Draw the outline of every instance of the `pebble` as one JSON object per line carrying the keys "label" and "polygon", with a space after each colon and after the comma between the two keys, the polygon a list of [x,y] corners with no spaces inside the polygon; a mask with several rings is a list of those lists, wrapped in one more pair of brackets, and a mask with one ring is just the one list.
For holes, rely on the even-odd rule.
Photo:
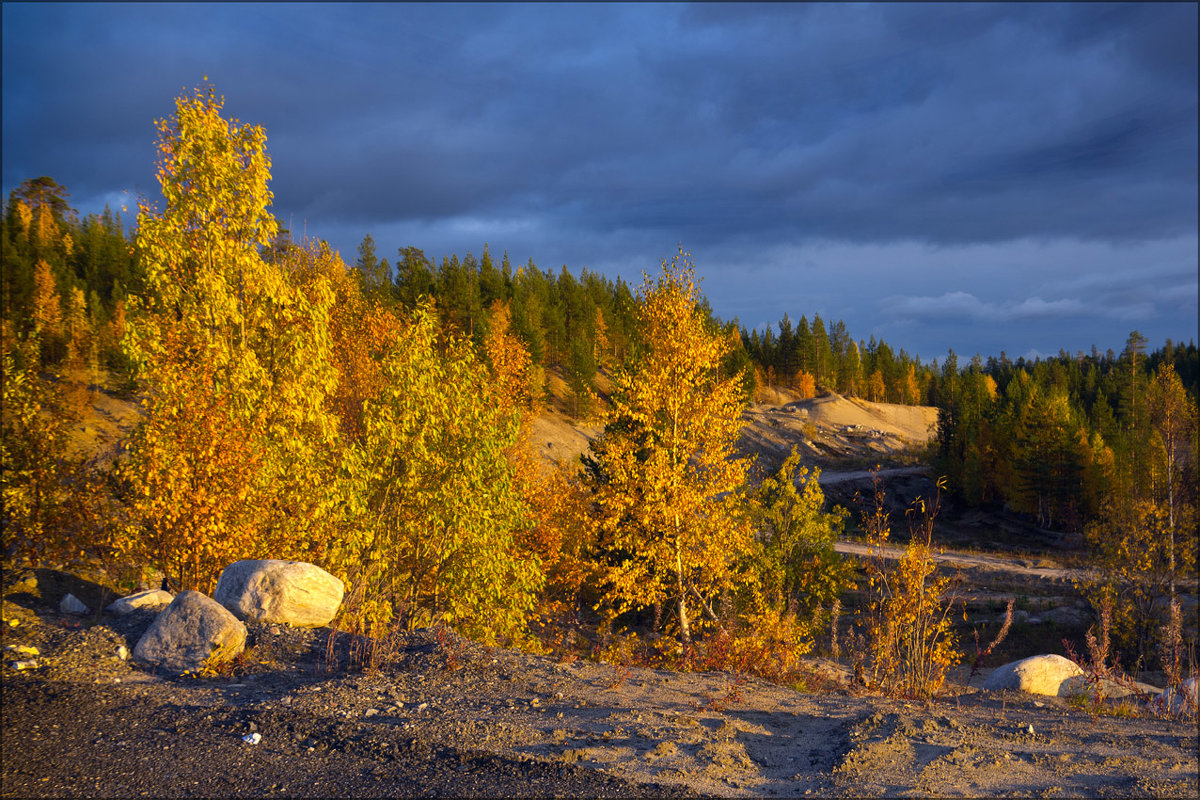
{"label": "pebble", "polygon": [[18,671],[33,669],[37,668],[37,662],[31,659],[29,660],[25,660],[10,662],[11,666]]}
{"label": "pebble", "polygon": [[260,733],[255,732],[250,734],[245,735],[241,738],[243,742],[253,745],[257,745],[263,739]]}
{"label": "pebble", "polygon": [[380,714],[379,713],[378,709],[374,708],[368,708],[363,716],[370,717]]}
{"label": "pebble", "polygon": [[4,649],[18,655],[36,656],[41,654],[37,647],[22,645],[7,645]]}

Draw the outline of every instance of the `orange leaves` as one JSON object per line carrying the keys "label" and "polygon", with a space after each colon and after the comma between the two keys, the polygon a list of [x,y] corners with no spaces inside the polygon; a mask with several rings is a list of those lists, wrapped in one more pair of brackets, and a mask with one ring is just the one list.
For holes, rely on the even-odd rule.
{"label": "orange leaves", "polygon": [[816,392],[816,388],[815,379],[813,375],[803,370],[799,370],[794,380],[794,387],[800,399],[809,399],[815,396]]}
{"label": "orange leaves", "polygon": [[491,370],[493,390],[501,403],[510,408],[528,410],[535,390],[531,385],[532,361],[528,350],[512,330],[511,315],[508,304],[494,301],[489,310],[490,325],[484,348]]}

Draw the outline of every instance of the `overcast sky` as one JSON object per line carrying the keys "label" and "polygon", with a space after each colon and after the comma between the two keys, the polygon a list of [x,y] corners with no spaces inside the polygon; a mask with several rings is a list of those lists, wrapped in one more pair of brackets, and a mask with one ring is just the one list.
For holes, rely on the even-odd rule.
{"label": "overcast sky", "polygon": [[65,185],[82,214],[128,203],[131,224],[137,195],[154,198],[154,120],[173,113],[173,99],[208,76],[226,100],[227,115],[267,127],[276,214],[283,226],[327,240],[350,262],[365,233],[393,263],[398,247],[419,246],[431,257],[490,249],[550,270],[590,268],[635,284],[681,244],[692,253],[716,313],[754,328],[804,314],[844,320],[855,339],[874,335],[929,360],[947,353],[1012,356],[1120,347],[1135,328],[1157,345],[1197,337],[1197,4],[766,4],[514,4],[3,4],[3,190],[44,174]]}

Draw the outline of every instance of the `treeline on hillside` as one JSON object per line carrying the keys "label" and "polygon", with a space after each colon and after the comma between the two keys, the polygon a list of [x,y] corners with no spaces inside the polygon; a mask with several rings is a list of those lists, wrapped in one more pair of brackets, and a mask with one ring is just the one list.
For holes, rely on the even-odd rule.
{"label": "treeline on hillside", "polygon": [[0,226],[0,261],[3,267],[3,315],[10,334],[26,335],[35,329],[40,331],[42,356],[47,366],[126,368],[118,343],[123,335],[127,296],[143,289],[137,251],[124,229],[121,217],[106,207],[103,213],[80,219],[69,203],[69,192],[49,176],[27,180],[10,193]]}
{"label": "treeline on hillside", "polygon": [[[379,257],[370,234],[360,244],[354,266],[363,289],[375,302],[413,311],[425,297],[434,299],[442,328],[464,334],[481,354],[495,315],[506,314],[532,360],[535,401],[546,391],[546,370],[561,369],[570,391],[570,410],[577,415],[589,412],[598,371],[622,365],[632,353],[635,295],[623,278],[610,279],[584,268],[576,276],[564,265],[557,274],[540,268],[531,260],[514,268],[505,252],[497,265],[486,242],[480,256],[449,254],[436,261],[414,246],[399,248],[394,264]],[[17,334],[40,328],[44,366],[100,367],[120,371],[128,369],[119,346],[127,310],[126,298],[143,289],[141,257],[135,238],[125,232],[120,215],[109,210],[80,219],[69,203],[69,192],[51,177],[29,179],[10,194],[2,221],[4,316]],[[787,387],[808,398],[825,389],[876,401],[914,404],[931,402],[937,396],[938,370],[881,341],[855,342],[840,319],[827,329],[819,314],[810,323],[803,315],[794,328],[786,313],[775,329],[750,331],[718,318],[702,294],[697,300],[711,327],[730,340],[732,347],[721,363],[724,375],[739,375],[749,397],[757,387]],[[294,245],[287,230],[279,230],[263,253],[269,259],[281,259]]]}
{"label": "treeline on hillside", "polygon": [[936,362],[932,367],[922,365],[918,356],[911,356],[903,349],[897,354],[892,347],[872,336],[868,342],[855,342],[840,319],[827,328],[820,315],[814,315],[811,325],[805,315],[794,325],[786,312],[777,325],[777,331],[768,326],[764,332],[741,330],[741,337],[756,369],[757,382],[761,385],[786,387],[794,390],[803,398],[813,397],[819,389],[828,389],[844,395],[860,397],[871,401],[910,404],[927,404],[937,392]]}
{"label": "treeline on hillside", "polygon": [[1180,347],[1168,340],[1162,348],[1146,354],[1147,339],[1134,330],[1120,356],[1093,352],[1026,363],[976,358],[961,371],[953,357],[944,363],[938,407],[938,467],[961,497],[970,505],[994,504],[1027,514],[1041,526],[1074,534],[1098,572],[1084,590],[1098,610],[1107,612],[1118,636],[1143,654],[1165,617],[1178,617],[1176,595],[1184,575],[1194,581],[1197,545],[1197,455],[1200,451],[1196,397],[1200,361],[1194,341]]}
{"label": "treeline on hillside", "polygon": [[[1148,496],[1166,478],[1165,465],[1171,450],[1194,444],[1195,428],[1187,403],[1196,395],[1200,356],[1194,342],[1178,347],[1168,340],[1162,348],[1147,354],[1145,337],[1134,331],[1119,358],[1114,353],[1067,356],[1028,363],[976,358],[960,370],[953,355],[944,363],[939,397],[938,450],[940,469],[970,506],[997,502],[1031,515],[1045,527],[1077,532],[1099,517],[1114,490]],[[1188,458],[1182,484],[1194,494],[1194,461]],[[1188,500],[1189,491],[1180,491],[1178,501]]]}
{"label": "treeline on hillside", "polygon": [[465,336],[482,348],[498,314],[504,314],[529,353],[534,370],[535,400],[545,391],[546,369],[561,368],[570,390],[571,409],[576,415],[588,412],[598,370],[615,368],[629,357],[634,336],[635,295],[621,277],[614,281],[584,268],[576,278],[564,265],[558,275],[539,269],[532,259],[514,269],[506,251],[497,265],[486,242],[478,259],[470,251],[461,260],[457,254],[444,256],[437,264],[416,247],[401,247],[394,267],[376,256],[374,239],[369,234],[360,245],[355,265],[364,276],[369,290],[375,297],[408,310],[414,309],[427,297],[432,299],[445,326]]}

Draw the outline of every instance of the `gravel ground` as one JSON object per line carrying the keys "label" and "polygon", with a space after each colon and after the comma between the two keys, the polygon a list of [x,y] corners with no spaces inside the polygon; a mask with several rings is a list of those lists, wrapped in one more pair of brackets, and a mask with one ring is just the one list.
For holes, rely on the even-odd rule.
{"label": "gravel ground", "polygon": [[328,631],[249,624],[248,651],[226,674],[204,677],[155,674],[118,657],[119,648],[132,649],[154,614],[84,619],[58,614],[51,603],[11,594],[6,598],[3,643],[37,647],[36,668],[17,670],[11,650],[3,658],[3,797],[165,796],[593,796],[597,797],[738,796],[1195,796],[1197,789],[1196,721],[1087,715],[1058,698],[988,693],[957,685],[948,697],[927,705],[853,695],[845,689],[813,695],[726,673],[677,673],[579,661],[572,663],[474,644],[447,630],[423,630],[396,637],[374,669],[362,669],[353,658],[360,642]]}

